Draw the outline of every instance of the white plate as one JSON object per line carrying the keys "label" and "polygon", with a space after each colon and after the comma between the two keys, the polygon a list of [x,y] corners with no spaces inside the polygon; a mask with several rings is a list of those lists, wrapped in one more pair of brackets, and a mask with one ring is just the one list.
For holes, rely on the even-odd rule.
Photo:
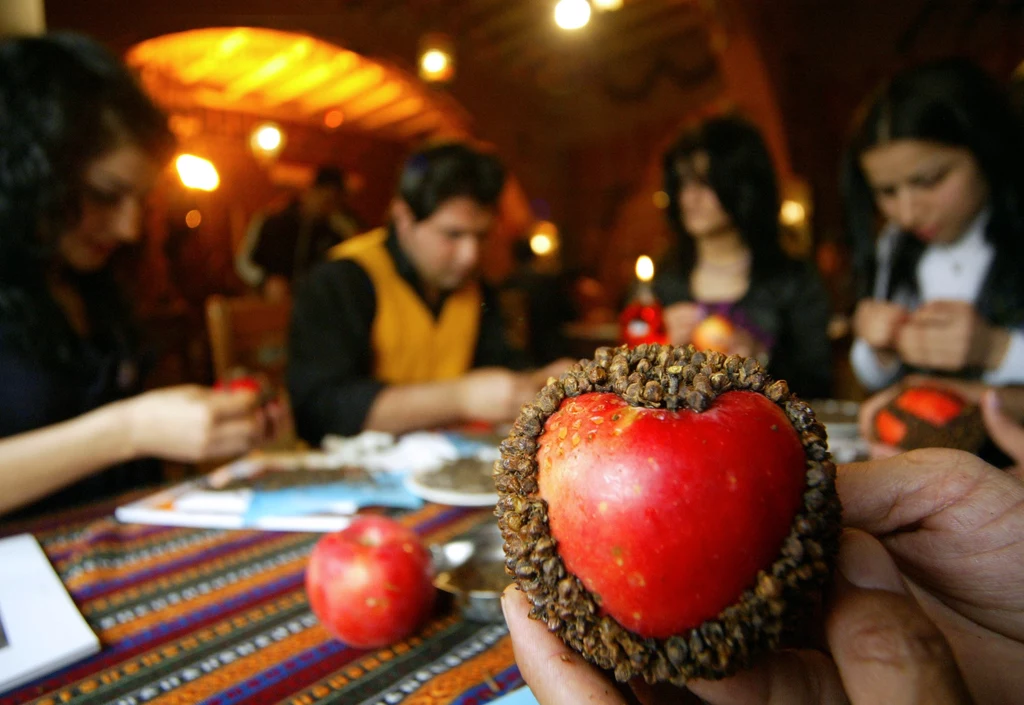
{"label": "white plate", "polygon": [[[450,483],[446,481],[445,474],[451,472],[452,463],[447,463],[438,468],[415,471],[406,476],[404,483],[407,490],[413,494],[427,501],[454,506],[479,507],[496,505],[498,498],[497,490],[489,489],[485,490],[478,485],[487,484],[482,482],[472,489],[459,489],[443,486]],[[482,453],[475,458],[463,458],[454,462],[463,462],[474,460],[481,463],[484,470],[493,464],[493,458]],[[481,480],[486,476],[481,472]]]}

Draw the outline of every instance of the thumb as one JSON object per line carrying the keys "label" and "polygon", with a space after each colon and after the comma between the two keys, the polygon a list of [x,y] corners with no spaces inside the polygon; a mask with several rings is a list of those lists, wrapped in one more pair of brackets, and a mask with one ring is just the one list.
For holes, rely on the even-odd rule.
{"label": "thumb", "polygon": [[841,540],[835,602],[829,614],[826,627],[828,641],[844,687],[853,705],[884,702],[893,705],[932,703],[947,705],[966,705],[972,701],[945,637],[906,590],[901,575],[886,550],[876,539],[861,531],[847,530]]}
{"label": "thumb", "polygon": [[984,393],[981,404],[985,427],[993,441],[1018,465],[1024,464],[1024,429],[1002,411],[1000,398],[997,391],[990,389]]}
{"label": "thumb", "polygon": [[508,625],[517,666],[538,701],[544,705],[572,705],[583,702],[599,705],[625,705],[625,701],[611,681],[596,668],[586,663],[581,656],[564,644],[559,637],[549,632],[543,623],[529,618],[530,605],[525,595],[514,586],[507,587],[502,596],[502,607]]}

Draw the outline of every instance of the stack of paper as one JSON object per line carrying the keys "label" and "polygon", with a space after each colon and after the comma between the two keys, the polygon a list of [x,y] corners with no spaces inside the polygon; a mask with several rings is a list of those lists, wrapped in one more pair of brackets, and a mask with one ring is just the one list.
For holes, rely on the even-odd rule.
{"label": "stack of paper", "polygon": [[100,647],[99,641],[84,620],[35,538],[28,533],[0,540],[0,693],[10,690],[97,652]]}

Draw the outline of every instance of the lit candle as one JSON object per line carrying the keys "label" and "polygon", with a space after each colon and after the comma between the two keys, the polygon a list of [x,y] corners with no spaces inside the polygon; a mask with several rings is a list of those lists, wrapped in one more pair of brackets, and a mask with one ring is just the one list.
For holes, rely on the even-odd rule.
{"label": "lit candle", "polygon": [[642,255],[636,260],[635,271],[638,282],[632,301],[626,307],[620,317],[620,338],[621,342],[632,347],[645,343],[666,343],[667,339],[662,314],[662,307],[654,295],[651,285],[654,275],[654,263],[648,255]]}

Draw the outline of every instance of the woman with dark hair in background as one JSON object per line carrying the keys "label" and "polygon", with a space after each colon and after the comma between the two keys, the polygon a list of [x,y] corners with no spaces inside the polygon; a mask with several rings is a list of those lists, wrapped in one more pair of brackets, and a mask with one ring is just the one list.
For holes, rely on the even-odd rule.
{"label": "woman with dark hair in background", "polygon": [[[1024,281],[1020,275],[1024,223],[1024,136],[1003,91],[987,74],[964,59],[930,63],[898,75],[870,103],[855,132],[844,165],[843,184],[849,232],[853,242],[863,298],[856,308],[851,363],[861,383],[875,390],[899,380],[910,370],[927,371],[999,385],[1024,382]],[[879,214],[885,223],[876,238]]]}
{"label": "woman with dark hair in background", "polygon": [[787,380],[794,391],[806,399],[831,394],[831,352],[827,334],[829,303],[820,277],[811,263],[790,259],[780,246],[779,197],[774,167],[762,137],[755,127],[737,118],[718,118],[706,122],[674,143],[664,157],[665,192],[669,195],[668,219],[677,236],[677,250],[660,266],[654,289],[665,307],[665,323],[671,344],[690,344],[699,325],[710,313],[726,317],[733,328],[728,352],[759,357],[775,377]]}
{"label": "woman with dark hair in background", "polygon": [[190,461],[245,452],[257,438],[262,424],[250,393],[216,393],[190,385],[131,396],[141,390],[139,361],[127,307],[115,288],[109,264],[116,250],[138,242],[145,197],[175,147],[165,116],[142,91],[125,67],[100,45],[72,34],[0,41],[0,489],[0,514],[70,486],[32,508],[50,508],[159,480],[159,466],[139,459],[153,457]]}

